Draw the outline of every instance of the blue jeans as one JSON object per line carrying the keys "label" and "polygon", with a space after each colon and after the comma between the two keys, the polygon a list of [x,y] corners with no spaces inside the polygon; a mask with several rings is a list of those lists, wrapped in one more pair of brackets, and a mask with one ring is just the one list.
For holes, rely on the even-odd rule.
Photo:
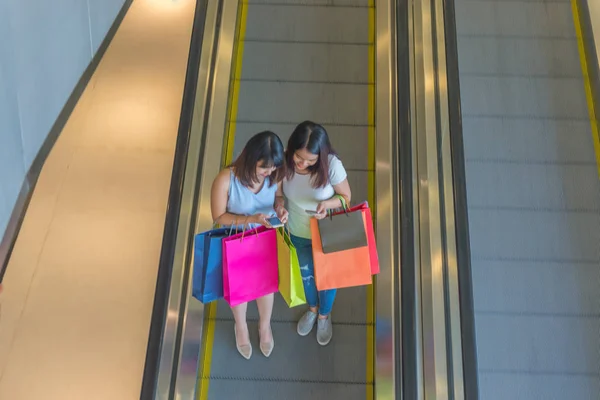
{"label": "blue jeans", "polygon": [[314,264],[312,252],[312,240],[291,235],[291,240],[297,251],[303,282],[307,302],[310,307],[318,307],[319,314],[325,316],[330,314],[332,309],[336,294],[336,289],[320,291],[317,290],[314,277]]}

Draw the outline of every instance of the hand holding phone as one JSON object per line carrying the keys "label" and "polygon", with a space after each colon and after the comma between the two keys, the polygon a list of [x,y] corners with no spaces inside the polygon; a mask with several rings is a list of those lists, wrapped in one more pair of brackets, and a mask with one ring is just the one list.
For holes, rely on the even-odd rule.
{"label": "hand holding phone", "polygon": [[276,217],[271,217],[267,219],[267,221],[272,228],[276,228],[283,227],[284,225],[282,221],[277,217],[275,216]]}
{"label": "hand holding phone", "polygon": [[316,213],[314,216],[318,221],[327,217],[328,213],[329,206],[328,205],[328,201],[322,201],[317,205]]}
{"label": "hand holding phone", "polygon": [[312,217],[317,219],[318,220],[325,218],[327,215],[327,210],[325,210],[322,212],[309,210],[305,210],[306,213]]}
{"label": "hand holding phone", "polygon": [[283,207],[280,207],[276,209],[276,214],[279,218],[284,224],[287,223],[289,216],[289,214],[287,210]]}

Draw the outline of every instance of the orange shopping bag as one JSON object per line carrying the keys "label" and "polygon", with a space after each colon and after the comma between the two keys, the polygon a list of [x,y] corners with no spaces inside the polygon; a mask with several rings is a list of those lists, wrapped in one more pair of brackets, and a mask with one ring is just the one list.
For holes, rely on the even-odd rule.
{"label": "orange shopping bag", "polygon": [[364,217],[365,229],[367,236],[368,245],[370,256],[371,267],[371,271],[372,275],[377,275],[380,271],[379,261],[375,236],[371,211],[366,201],[349,209],[350,212],[357,211],[361,211]]}
{"label": "orange shopping bag", "polygon": [[[312,238],[312,247],[314,263],[314,276],[316,285],[318,290],[324,290],[367,285],[372,284],[371,255],[368,246],[361,247],[332,253],[325,254],[323,251],[320,233],[317,220],[313,218],[310,223]],[[358,210],[354,212],[361,212],[363,219],[366,225],[366,218],[365,214]]]}

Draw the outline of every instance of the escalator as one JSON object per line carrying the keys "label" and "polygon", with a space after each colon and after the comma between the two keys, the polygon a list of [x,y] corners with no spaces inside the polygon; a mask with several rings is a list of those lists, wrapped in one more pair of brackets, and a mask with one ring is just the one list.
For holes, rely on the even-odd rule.
{"label": "escalator", "polygon": [[[388,0],[307,1],[198,1],[180,129],[179,163],[173,179],[171,217],[167,220],[141,399],[299,399],[308,396],[317,399],[413,399],[454,390],[458,399],[477,385],[462,385],[474,379],[466,373],[463,379],[463,350],[468,351],[474,343],[461,343],[461,312],[469,313],[469,286],[460,299],[457,278],[462,279],[465,269],[457,271],[456,227],[445,223],[457,208],[452,182],[438,175],[455,173],[448,154],[444,165],[432,169],[441,151],[449,153],[448,142],[438,149],[440,117],[447,109],[429,113],[429,102],[440,102],[439,93],[427,91],[426,66],[435,49],[431,42],[430,13]],[[223,301],[204,306],[190,296],[193,235],[211,228],[210,187],[219,170],[238,155],[250,135],[263,130],[273,130],[286,142],[296,124],[308,118],[325,126],[348,173],[354,204],[366,200],[374,211],[381,271],[371,286],[339,290],[332,315],[335,336],[327,347],[320,347],[313,336],[299,337],[294,329],[303,307],[289,309],[277,294],[271,323],[276,345],[269,360],[257,353],[247,361],[236,354],[232,313]],[[256,344],[258,315],[255,303],[247,309],[251,341]],[[422,187],[420,180],[436,182],[437,188]],[[415,51],[417,45],[428,49],[426,55]],[[421,125],[429,135],[420,134]],[[458,251],[461,259],[469,254]]]}
{"label": "escalator", "polygon": [[[562,1],[398,0],[196,0],[194,20],[140,399],[465,399],[596,398],[600,389],[598,348],[600,260],[600,182],[596,179],[600,162],[598,70],[590,43],[591,28],[583,0]],[[294,329],[302,308],[289,309],[277,294],[272,325],[277,346],[268,360],[257,351],[249,362],[236,353],[231,312],[223,301],[204,306],[191,297],[194,234],[211,229],[210,188],[215,175],[236,156],[250,135],[269,128],[286,140],[296,124],[306,118],[324,124],[348,172],[354,202],[368,200],[374,215],[381,272],[371,286],[339,290],[333,313],[334,339],[327,347],[320,347],[313,336],[299,338]],[[34,275],[52,295],[27,292],[28,310],[16,313],[29,317],[27,330],[19,330],[19,350],[10,353],[15,372],[0,376],[3,391],[14,398],[29,398],[43,392],[52,398],[73,390],[73,375],[88,376],[77,385],[76,391],[130,398],[144,349],[134,348],[146,317],[133,318],[131,313],[142,312],[152,297],[143,295],[153,278],[139,267],[123,281],[121,258],[93,258],[103,266],[93,278],[74,255],[90,258],[85,245],[72,239],[100,226],[78,216],[79,226],[56,230],[48,245],[56,253],[50,264],[62,271]],[[86,119],[86,130],[99,118],[108,121],[105,129],[94,129],[93,142],[109,135],[139,143],[137,135],[120,135],[136,125],[141,133],[154,119],[135,112],[115,125],[113,87],[149,63],[157,65],[117,97],[143,100],[146,87],[168,83],[168,100],[179,93],[169,67],[158,62],[154,39],[173,46],[187,41],[189,30],[164,30],[164,20],[154,25],[136,15],[156,37],[144,43],[144,58],[136,54],[142,32],[126,27],[126,41],[111,47],[118,50],[102,62],[113,67],[128,55],[125,72],[90,87],[99,103],[73,120]],[[137,231],[111,228],[100,240],[91,239],[100,256],[129,249],[125,262],[154,267],[153,257],[143,261],[138,254],[156,246]],[[100,187],[125,171],[106,167],[105,155],[97,158],[102,174],[79,174],[78,190]],[[133,195],[125,212],[111,202],[96,216],[104,221],[115,207],[126,228],[135,210],[145,208]],[[257,345],[257,309],[251,303],[248,314],[252,342]],[[53,369],[57,355],[68,358],[75,375]],[[100,321],[109,321],[90,337],[79,334]],[[160,2],[135,2],[152,14]],[[62,170],[68,171],[68,158],[58,152]],[[125,291],[107,293],[101,281]],[[76,291],[56,291],[56,281]],[[22,245],[28,267],[32,249]],[[79,301],[92,293],[103,301]],[[131,286],[147,285],[127,298]],[[53,304],[63,304],[50,314],[43,311]],[[105,199],[90,192],[95,201],[89,209]],[[190,9],[172,2],[187,17]],[[140,240],[137,247],[120,232]],[[88,371],[111,371],[103,376]]]}
{"label": "escalator", "polygon": [[[367,2],[355,7],[321,7],[291,4],[273,5],[248,2],[239,5],[234,49],[232,91],[227,119],[226,150],[224,164],[231,162],[251,136],[263,130],[273,130],[286,142],[296,123],[309,117],[327,126],[334,146],[347,168],[354,200],[359,202],[374,197],[368,190],[372,188],[374,149],[370,134],[374,128],[372,94],[374,82],[368,78],[374,61],[368,57],[372,50],[368,27],[373,27]],[[221,301],[205,308],[205,340],[199,375],[200,398],[215,399],[235,398],[241,393],[253,393],[245,398],[267,399],[299,399],[309,394],[314,398],[362,398],[373,391],[373,364],[366,359],[373,359],[373,294],[369,287],[339,290],[332,316],[334,323],[334,337],[331,344],[321,349],[312,335],[304,338],[295,333],[297,321],[306,308],[300,307],[289,309],[280,296],[276,295],[273,313],[272,326],[276,347],[269,360],[256,353],[248,362],[239,357],[235,348],[233,316],[227,304]],[[248,308],[248,319],[252,342],[257,343],[258,311],[253,301]],[[342,25],[333,21],[346,21]]]}
{"label": "escalator", "polygon": [[475,321],[478,337],[478,374],[481,382],[480,397],[486,399],[597,399],[600,392],[600,319],[598,313],[600,302],[600,140],[598,133],[598,66],[586,0],[547,2],[490,2],[456,1],[457,40],[462,112],[471,239]]}

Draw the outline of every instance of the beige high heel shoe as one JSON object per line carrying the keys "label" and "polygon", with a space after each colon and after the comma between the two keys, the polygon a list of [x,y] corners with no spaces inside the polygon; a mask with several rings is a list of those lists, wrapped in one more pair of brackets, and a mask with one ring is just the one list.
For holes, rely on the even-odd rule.
{"label": "beige high heel shoe", "polygon": [[248,360],[251,358],[252,354],[252,348],[251,344],[239,345],[237,334],[237,331],[235,323],[234,325],[234,330],[236,345],[236,347],[238,351],[242,356],[243,357]]}
{"label": "beige high heel shoe", "polygon": [[[268,358],[271,354],[274,348],[274,342],[273,335],[271,327],[269,327],[269,329],[271,333],[271,338],[270,342],[264,342],[260,341],[260,349],[264,356]],[[259,331],[259,337],[260,335],[260,329]]]}

